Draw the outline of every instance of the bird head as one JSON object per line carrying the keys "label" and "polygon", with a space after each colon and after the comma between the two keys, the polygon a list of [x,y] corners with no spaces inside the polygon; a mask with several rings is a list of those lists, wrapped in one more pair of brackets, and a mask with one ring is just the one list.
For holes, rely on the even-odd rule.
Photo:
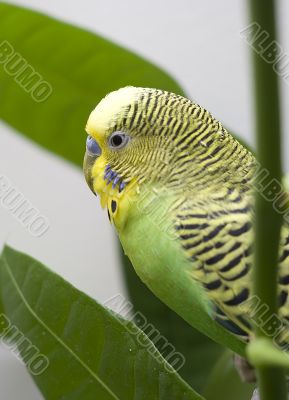
{"label": "bird head", "polygon": [[[161,90],[135,87],[126,87],[110,93],[103,99],[90,114],[86,128],[88,134],[84,164],[84,171],[87,182],[92,191],[100,196],[102,206],[107,207],[110,216],[114,213],[124,197],[133,196],[142,191],[142,187],[147,186],[177,187],[181,190],[186,190],[191,184],[199,193],[200,187],[208,186],[208,182],[216,183],[225,182],[229,175],[236,177],[239,173],[235,171],[240,167],[239,160],[231,156],[231,162],[227,163],[227,155],[233,153],[234,148],[239,145],[224,129],[220,123],[212,117],[210,113],[196,104],[181,96]],[[123,200],[122,208],[128,207]]]}
{"label": "bird head", "polygon": [[84,162],[84,172],[88,185],[92,191],[100,196],[102,206],[107,206],[108,202],[119,200],[127,192],[133,193],[139,191],[142,184],[146,182],[160,181],[166,177],[173,163],[175,148],[164,132],[169,129],[168,118],[174,119],[174,113],[171,113],[171,117],[164,112],[162,116],[155,113],[167,110],[169,100],[173,100],[180,96],[158,90],[132,87],[126,87],[110,93],[103,99],[90,114],[86,128],[88,134],[86,146],[86,152]]}
{"label": "bird head", "polygon": [[[160,135],[161,121],[155,119],[155,110],[161,106],[159,97],[165,93],[159,90],[130,87],[126,87],[110,93],[99,103],[89,116],[86,128],[88,134],[87,143],[87,148],[84,165],[84,171],[89,185],[93,191],[100,192],[99,179],[106,177],[105,181],[121,192],[128,183],[132,180],[140,182],[160,177],[161,170],[156,165],[160,163],[169,162],[169,155],[173,153],[173,149],[166,136]],[[166,128],[166,118],[164,118],[162,126]]]}

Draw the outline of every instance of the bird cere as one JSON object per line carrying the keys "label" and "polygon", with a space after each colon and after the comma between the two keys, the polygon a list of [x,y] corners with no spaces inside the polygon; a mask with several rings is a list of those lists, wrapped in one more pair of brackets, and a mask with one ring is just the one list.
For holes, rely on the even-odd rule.
{"label": "bird cere", "polygon": [[[116,229],[125,252],[130,259],[137,273],[150,289],[167,304],[182,316],[183,306],[179,304],[178,298],[186,288],[187,304],[192,310],[192,317],[198,327],[196,310],[200,310],[219,323],[228,331],[246,340],[253,333],[250,318],[251,309],[249,300],[252,294],[253,230],[254,180],[256,172],[261,170],[253,154],[241,144],[206,110],[197,104],[181,96],[157,89],[125,87],[107,95],[90,114],[86,128],[88,134],[87,147],[84,163],[84,171],[87,182],[92,191],[99,196],[102,207],[107,208],[109,217]],[[279,266],[279,295],[280,317],[283,326],[287,327],[289,318],[288,296],[289,268],[289,226],[285,219],[281,234]],[[285,329],[278,337],[278,343],[281,347],[288,340]]]}

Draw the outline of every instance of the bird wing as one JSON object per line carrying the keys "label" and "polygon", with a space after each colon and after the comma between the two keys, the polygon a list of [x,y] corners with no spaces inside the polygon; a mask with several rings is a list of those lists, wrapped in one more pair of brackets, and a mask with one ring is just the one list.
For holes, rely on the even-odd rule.
{"label": "bird wing", "polygon": [[[176,230],[183,249],[192,266],[191,277],[201,283],[205,289],[208,296],[215,306],[215,319],[231,332],[243,336],[250,335],[252,328],[252,323],[250,314],[252,305],[250,301],[252,295],[253,233],[253,196],[242,193],[234,189],[225,188],[221,191],[204,197],[188,196],[176,212]],[[288,224],[284,223],[281,234],[279,268],[279,285],[278,289],[279,295],[280,315],[283,323],[287,326],[289,319],[289,305],[287,301],[289,280],[289,231]]]}

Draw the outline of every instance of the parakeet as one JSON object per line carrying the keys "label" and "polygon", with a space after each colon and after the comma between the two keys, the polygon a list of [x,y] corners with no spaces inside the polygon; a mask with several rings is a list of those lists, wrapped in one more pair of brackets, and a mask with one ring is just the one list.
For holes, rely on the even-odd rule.
{"label": "parakeet", "polygon": [[[84,167],[86,179],[92,191],[100,197],[101,205],[107,209],[109,218],[116,229],[123,248],[139,276],[154,293],[189,322],[214,339],[219,340],[216,321],[231,334],[248,339],[253,334],[250,319],[252,289],[253,215],[254,198],[253,181],[257,166],[256,158],[230,134],[224,128],[209,112],[197,104],[181,96],[161,90],[147,88],[125,87],[108,94],[90,114],[86,128],[88,134]],[[284,222],[281,238],[279,269],[279,287],[280,317],[285,327],[289,319],[288,293],[289,273],[289,225]],[[280,334],[279,343],[285,342],[286,329]],[[209,316],[205,322],[200,313]]]}

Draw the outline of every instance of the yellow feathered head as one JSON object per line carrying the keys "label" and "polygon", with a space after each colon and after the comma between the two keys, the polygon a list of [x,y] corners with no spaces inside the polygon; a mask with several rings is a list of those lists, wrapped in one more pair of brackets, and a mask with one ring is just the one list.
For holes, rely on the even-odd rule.
{"label": "yellow feathered head", "polygon": [[125,87],[109,94],[99,103],[89,116],[86,128],[88,134],[84,168],[86,179],[92,191],[101,196],[105,193],[115,194],[123,192],[131,181],[140,184],[144,181],[150,181],[164,177],[168,172],[168,168],[172,163],[172,159],[175,153],[175,147],[172,141],[168,140],[168,130],[170,130],[170,119],[173,124],[180,116],[173,112],[170,102],[182,99],[185,103],[189,101],[179,96],[161,90],[131,87]]}
{"label": "yellow feathered head", "polygon": [[[90,115],[86,128],[88,135],[84,167],[86,179],[92,191],[100,195],[102,206],[107,206],[110,214],[115,212],[116,207],[121,201],[125,194],[133,195],[141,191],[144,186],[169,188],[170,192],[190,191],[190,195],[198,194],[205,188],[214,192],[229,182],[242,185],[251,165],[254,161],[250,153],[237,142],[208,111],[184,97],[161,90],[135,87],[125,87],[109,94],[97,105]],[[244,160],[240,166],[240,156]]]}

